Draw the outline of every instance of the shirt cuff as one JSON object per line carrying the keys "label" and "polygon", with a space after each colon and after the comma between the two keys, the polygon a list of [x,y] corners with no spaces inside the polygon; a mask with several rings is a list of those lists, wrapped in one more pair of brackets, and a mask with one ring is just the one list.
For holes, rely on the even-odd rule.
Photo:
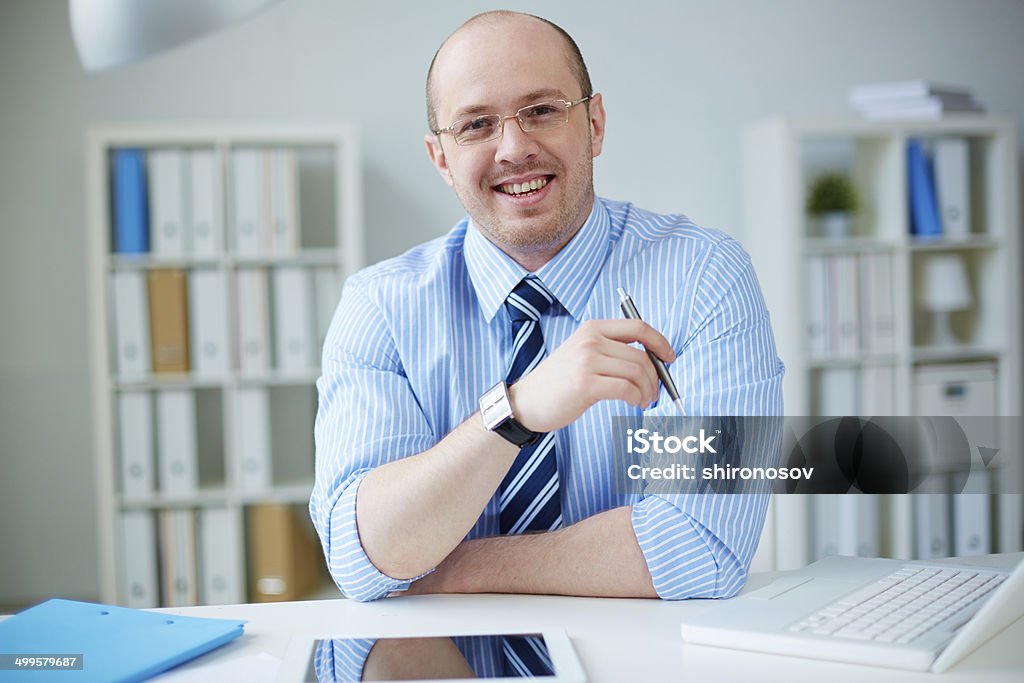
{"label": "shirt cuff", "polygon": [[353,475],[332,510],[330,524],[330,545],[328,553],[328,567],[337,585],[346,596],[357,601],[370,601],[385,597],[390,593],[408,590],[412,582],[432,573],[433,569],[411,579],[395,579],[379,571],[366,554],[359,537],[356,515],[356,503],[359,486],[370,470],[366,470]]}
{"label": "shirt cuff", "polygon": [[711,534],[678,507],[658,496],[648,496],[632,505],[631,521],[638,543],[645,558],[654,588],[660,598],[670,600],[720,597],[720,568],[704,534]]}

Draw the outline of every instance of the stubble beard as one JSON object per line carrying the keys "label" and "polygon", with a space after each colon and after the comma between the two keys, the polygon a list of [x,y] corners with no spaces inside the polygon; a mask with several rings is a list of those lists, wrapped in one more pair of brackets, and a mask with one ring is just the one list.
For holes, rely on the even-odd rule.
{"label": "stubble beard", "polygon": [[[487,203],[479,200],[472,191],[468,191],[456,183],[453,188],[458,198],[482,233],[506,253],[535,254],[554,253],[570,241],[586,219],[594,196],[593,187],[593,160],[588,144],[581,158],[573,167],[577,171],[569,176],[560,164],[553,169],[550,165],[543,168],[555,171],[557,182],[564,184],[561,200],[552,214],[544,219],[531,220],[527,217],[528,228],[521,223],[511,225],[500,219]],[[540,169],[525,166],[508,175],[525,175]],[[482,190],[486,192],[493,192],[489,183]]]}

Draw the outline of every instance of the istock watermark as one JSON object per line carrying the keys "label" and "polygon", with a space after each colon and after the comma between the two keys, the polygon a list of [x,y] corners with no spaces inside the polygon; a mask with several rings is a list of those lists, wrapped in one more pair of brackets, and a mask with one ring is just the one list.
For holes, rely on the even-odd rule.
{"label": "istock watermark", "polygon": [[848,417],[615,417],[615,485],[626,493],[766,493],[1024,493],[1024,424],[1020,417]]}
{"label": "istock watermark", "polygon": [[682,437],[672,434],[664,438],[659,432],[642,428],[637,430],[627,429],[627,453],[645,454],[649,452],[660,454],[667,453],[676,454],[682,452],[691,454],[698,453],[717,453],[712,444],[716,435],[706,435],[704,429],[700,429],[699,434]]}

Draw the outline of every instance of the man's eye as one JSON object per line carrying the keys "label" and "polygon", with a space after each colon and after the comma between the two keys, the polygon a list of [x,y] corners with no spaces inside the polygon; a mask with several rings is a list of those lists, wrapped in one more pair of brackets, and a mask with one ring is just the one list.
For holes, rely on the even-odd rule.
{"label": "man's eye", "polygon": [[485,117],[478,118],[472,119],[463,123],[460,128],[460,132],[479,132],[487,129],[491,127],[491,121]]}
{"label": "man's eye", "polygon": [[541,118],[548,117],[554,114],[558,111],[553,105],[547,104],[541,104],[533,107],[528,110],[527,115],[528,117],[537,118],[537,117]]}

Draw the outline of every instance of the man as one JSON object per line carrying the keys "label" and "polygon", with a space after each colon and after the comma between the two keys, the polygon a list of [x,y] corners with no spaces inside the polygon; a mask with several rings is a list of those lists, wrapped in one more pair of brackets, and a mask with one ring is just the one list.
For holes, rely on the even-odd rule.
{"label": "man", "polygon": [[[438,50],[428,74],[428,155],[469,214],[449,234],[349,278],[324,346],[316,431],[316,485],[309,505],[332,575],[350,598],[369,601],[399,592],[506,592],[662,598],[723,597],[739,591],[758,540],[767,502],[766,496],[631,496],[617,488],[611,461],[613,415],[672,415],[672,407],[641,344],[670,366],[689,413],[701,415],[781,414],[781,366],[749,256],[728,236],[698,227],[682,216],[662,216],[594,196],[591,161],[602,152],[606,114],[574,41],[557,26],[528,15],[492,11],[465,22]],[[621,320],[616,287],[630,291],[647,322]],[[485,423],[476,407],[486,393],[483,405],[500,419]]]}

